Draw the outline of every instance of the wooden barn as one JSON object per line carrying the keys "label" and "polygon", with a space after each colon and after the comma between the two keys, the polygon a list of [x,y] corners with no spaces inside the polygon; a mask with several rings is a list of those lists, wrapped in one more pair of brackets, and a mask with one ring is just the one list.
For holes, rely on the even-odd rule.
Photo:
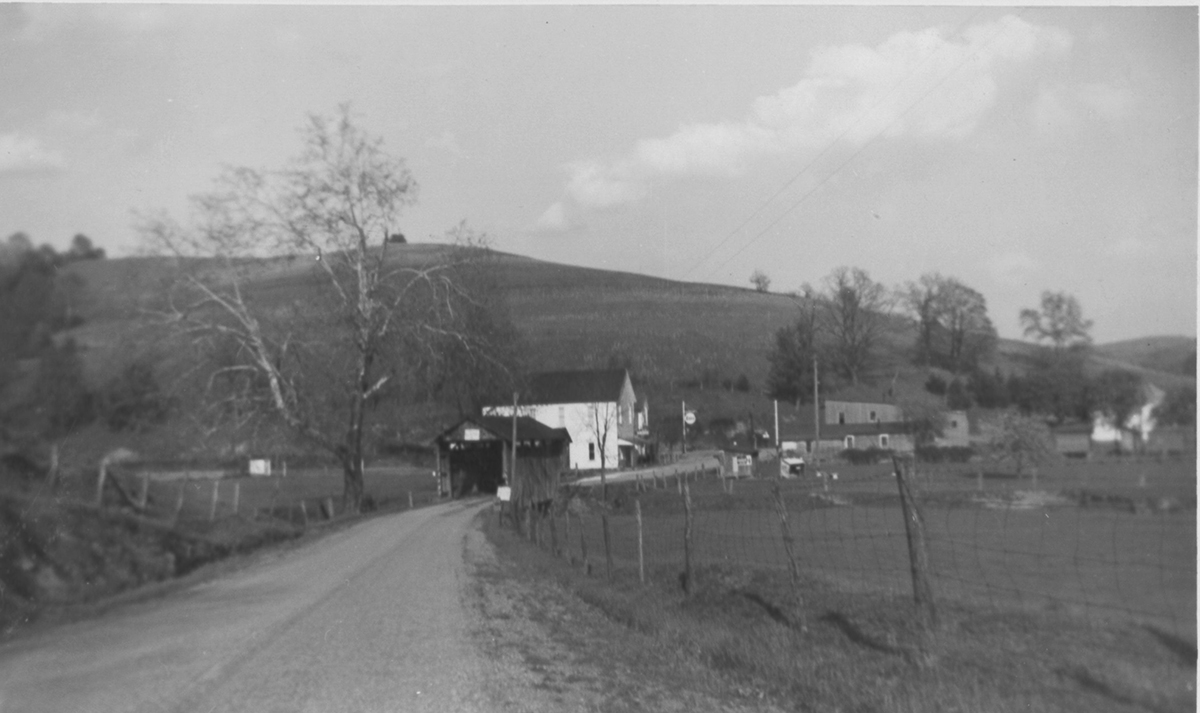
{"label": "wooden barn", "polygon": [[464,419],[435,438],[439,474],[445,474],[449,480],[449,492],[454,498],[474,493],[494,493],[502,484],[511,486],[513,503],[541,502],[552,499],[559,486],[560,473],[568,468],[568,449],[571,439],[566,429],[549,427],[532,418],[523,416],[516,419],[516,469],[514,474],[511,467],[514,419],[502,416],[475,416]]}

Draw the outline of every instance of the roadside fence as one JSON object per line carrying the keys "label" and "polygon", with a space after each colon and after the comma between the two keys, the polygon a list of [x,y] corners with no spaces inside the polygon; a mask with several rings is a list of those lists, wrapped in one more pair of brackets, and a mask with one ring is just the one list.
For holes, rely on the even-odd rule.
{"label": "roadside fence", "polygon": [[606,499],[598,487],[567,486],[553,506],[521,528],[529,538],[599,575],[610,577],[677,577],[686,590],[700,567],[713,566],[776,570],[788,574],[797,589],[803,579],[819,580],[844,591],[905,593],[916,599],[915,615],[930,629],[937,623],[937,603],[950,601],[1001,608],[1030,608],[1095,619],[1134,622],[1196,645],[1196,505],[1192,464],[1170,463],[1077,464],[1043,470],[1037,477],[987,473],[972,465],[922,465],[900,461],[891,465],[843,467],[839,479],[728,479],[704,467],[634,480],[609,480]]}
{"label": "roadside fence", "polygon": [[[334,518],[342,512],[343,479],[340,472],[295,472],[285,476],[196,477],[168,478],[145,473],[121,474],[118,484],[126,497],[147,517],[174,522],[211,522],[224,517],[236,516],[254,520],[270,517],[301,525]],[[375,507],[387,503],[413,507],[437,502],[436,482],[428,469],[409,467],[369,469],[364,473],[364,494]]]}

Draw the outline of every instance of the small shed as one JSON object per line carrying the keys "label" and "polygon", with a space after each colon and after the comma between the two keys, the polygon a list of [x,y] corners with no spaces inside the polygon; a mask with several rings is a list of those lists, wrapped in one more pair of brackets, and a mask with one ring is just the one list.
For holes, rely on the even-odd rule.
{"label": "small shed", "polygon": [[1091,436],[1092,432],[1092,424],[1084,422],[1057,425],[1052,430],[1056,452],[1063,456],[1071,458],[1090,458],[1092,446]]}
{"label": "small shed", "polygon": [[450,495],[458,497],[473,493],[495,493],[498,487],[506,484],[512,487],[513,502],[539,502],[551,499],[558,488],[560,473],[567,468],[568,446],[571,439],[566,429],[549,427],[530,417],[516,417],[517,453],[515,475],[511,466],[514,418],[501,416],[475,416],[466,418],[434,438],[439,476],[448,478]]}

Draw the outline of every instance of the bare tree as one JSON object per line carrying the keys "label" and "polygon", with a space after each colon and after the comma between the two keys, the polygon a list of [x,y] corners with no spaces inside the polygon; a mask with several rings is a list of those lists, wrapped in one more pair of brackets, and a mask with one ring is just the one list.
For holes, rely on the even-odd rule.
{"label": "bare tree", "polygon": [[1088,345],[1091,340],[1089,333],[1093,323],[1083,318],[1081,306],[1075,297],[1064,292],[1043,291],[1039,310],[1029,308],[1021,310],[1019,317],[1026,337],[1032,337],[1038,341],[1049,341],[1054,351],[1059,352],[1071,347]]}
{"label": "bare tree", "polygon": [[897,291],[897,298],[919,325],[916,352],[917,363],[943,366],[957,372],[967,370],[994,349],[997,338],[995,329],[987,313],[986,300],[982,294],[956,279],[935,272],[923,274],[917,282],[910,282]]}
{"label": "bare tree", "polygon": [[774,347],[767,357],[770,367],[767,378],[768,395],[772,398],[791,403],[798,409],[801,403],[811,402],[814,393],[813,374],[813,360],[820,357],[820,314],[817,299],[809,286],[802,291],[791,294],[798,308],[796,322],[776,330]]}
{"label": "bare tree", "polygon": [[853,384],[857,384],[860,376],[869,368],[874,359],[887,326],[887,317],[891,310],[894,298],[883,285],[872,280],[866,271],[859,268],[839,267],[825,279],[827,293],[823,303],[822,330],[830,339],[830,351],[835,369]]}
{"label": "bare tree", "polygon": [[769,291],[771,279],[766,273],[759,269],[755,269],[750,278],[750,282],[754,285],[756,291],[765,293]]}
{"label": "bare tree", "polygon": [[211,356],[223,349],[223,359],[207,359],[205,391],[237,414],[269,414],[304,439],[337,457],[344,472],[344,509],[355,513],[362,507],[364,442],[369,409],[388,389],[437,359],[439,350],[451,342],[484,359],[488,350],[462,322],[463,306],[474,302],[455,278],[461,266],[477,252],[473,246],[401,258],[389,249],[388,237],[397,233],[401,210],[413,202],[418,187],[402,160],[386,154],[381,140],[356,127],[347,104],[333,117],[311,116],[302,131],[303,151],[287,168],[275,171],[226,168],[212,192],[193,198],[194,220],[187,228],[164,216],[144,218],[138,228],[149,245],[180,257],[181,274],[162,313],[175,334],[192,341],[197,355]]}

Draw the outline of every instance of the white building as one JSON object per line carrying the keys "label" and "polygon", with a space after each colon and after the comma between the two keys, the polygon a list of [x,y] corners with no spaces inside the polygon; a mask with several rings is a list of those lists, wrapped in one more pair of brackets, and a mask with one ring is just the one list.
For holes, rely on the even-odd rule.
{"label": "white building", "polygon": [[[648,433],[648,411],[644,405],[640,412],[636,407],[637,402],[628,371],[624,369],[542,372],[530,376],[528,392],[519,399],[518,414],[531,417],[552,428],[566,428],[571,437],[569,456],[570,467],[578,470],[611,469],[632,465],[634,454],[643,451],[641,437]],[[483,415],[512,416],[513,404],[495,404],[483,407]]]}

